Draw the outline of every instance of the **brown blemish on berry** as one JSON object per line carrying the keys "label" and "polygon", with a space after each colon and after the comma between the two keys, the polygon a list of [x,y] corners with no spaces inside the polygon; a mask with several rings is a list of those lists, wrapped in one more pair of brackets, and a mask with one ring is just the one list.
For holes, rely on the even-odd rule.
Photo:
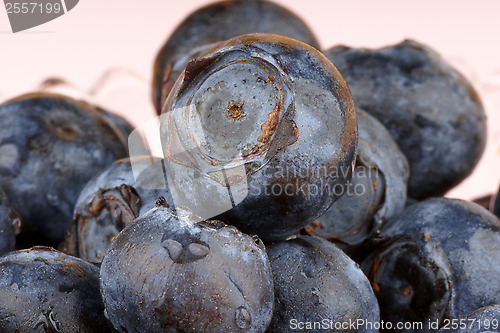
{"label": "brown blemish on berry", "polygon": [[78,136],[79,135],[77,131],[72,128],[68,126],[60,126],[55,129],[56,135],[57,137],[63,141],[71,141],[75,140]]}
{"label": "brown blemish on berry", "polygon": [[274,133],[276,129],[279,122],[279,117],[281,106],[280,102],[279,103],[275,105],[274,109],[270,112],[266,121],[261,125],[261,129],[262,133],[258,138],[257,141],[262,144],[266,144]]}
{"label": "brown blemish on berry", "polygon": [[372,286],[375,293],[379,293],[380,291],[380,287],[377,281],[377,275],[380,262],[380,260],[378,256],[376,256],[373,261],[373,268],[372,272],[373,276],[372,282]]}
{"label": "brown blemish on berry", "polygon": [[202,58],[197,58],[192,60],[188,62],[184,71],[184,76],[183,81],[178,91],[179,96],[183,92],[197,76],[211,65],[218,57],[204,57]]}
{"label": "brown blemish on berry", "polygon": [[82,267],[81,267],[76,263],[72,261],[69,261],[65,260],[65,256],[61,255],[60,255],[55,258],[53,258],[53,260],[42,258],[37,258],[33,261],[39,261],[43,262],[48,265],[53,269],[56,270],[60,270],[65,272],[68,273],[72,272],[79,276],[84,276],[85,272]]}
{"label": "brown blemish on berry", "polygon": [[251,147],[250,152],[249,152],[245,154],[240,155],[244,158],[251,155],[255,154],[259,151],[260,145],[256,144]]}

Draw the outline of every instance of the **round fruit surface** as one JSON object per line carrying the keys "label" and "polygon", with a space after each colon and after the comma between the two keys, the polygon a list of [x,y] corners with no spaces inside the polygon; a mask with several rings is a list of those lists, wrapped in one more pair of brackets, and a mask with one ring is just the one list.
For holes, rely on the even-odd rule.
{"label": "round fruit surface", "polygon": [[258,235],[264,239],[283,239],[297,232],[325,210],[334,201],[343,194],[345,185],[351,176],[357,144],[357,128],[355,111],[349,90],[335,67],[319,52],[306,44],[281,36],[269,34],[249,34],[222,42],[200,57],[190,62],[170,94],[161,118],[161,138],[167,164],[166,171],[175,182],[171,188],[176,205],[185,206],[204,218],[214,217],[235,226],[244,232]]}

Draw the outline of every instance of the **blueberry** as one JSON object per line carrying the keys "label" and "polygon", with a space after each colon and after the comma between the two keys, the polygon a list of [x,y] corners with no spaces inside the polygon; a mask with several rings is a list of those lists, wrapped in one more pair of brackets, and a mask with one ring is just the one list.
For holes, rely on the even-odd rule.
{"label": "blueberry", "polygon": [[81,260],[61,253],[51,248],[41,247],[36,247],[26,250],[10,252],[0,258],[0,298],[2,303],[0,307],[1,332],[59,332],[63,333],[86,332],[111,332],[111,326],[104,315],[104,307],[99,291],[99,284],[98,269],[92,265]]}
{"label": "blueberry", "polygon": [[91,105],[59,95],[39,93],[25,95],[0,105],[0,184],[8,195],[10,204],[20,215],[23,222],[23,231],[20,236],[23,241],[28,244],[56,245],[63,240],[65,230],[72,219],[74,206],[80,192],[90,178],[117,159],[127,156],[126,142],[122,141],[105,117]]}
{"label": "blueberry", "polygon": [[[379,321],[379,308],[370,283],[357,264],[333,244],[321,238],[310,236],[303,236],[296,239],[277,243],[268,246],[267,250],[274,278],[275,298],[275,308],[273,318],[267,332],[287,332],[293,330],[304,330],[308,332],[334,331],[339,332],[378,332],[377,325]],[[361,325],[354,330],[339,325],[344,325],[363,320],[367,326]]]}
{"label": "blueberry", "polygon": [[115,328],[121,332],[263,332],[271,320],[274,299],[271,268],[262,242],[258,238],[245,235],[234,228],[215,220],[196,222],[187,211],[178,209],[176,214],[160,204],[137,219],[134,224],[126,228],[115,238],[101,264],[101,291],[108,315]]}
{"label": "blueberry", "polygon": [[380,305],[382,320],[393,322],[419,322],[438,321],[441,327],[445,319],[458,318],[480,307],[500,303],[500,220],[488,211],[476,204],[464,201],[442,198],[436,198],[412,204],[399,215],[388,222],[380,234],[379,239],[373,241],[377,246],[373,253],[362,263],[362,268],[369,277]]}
{"label": "blueberry", "polygon": [[354,99],[356,106],[368,112],[384,124],[410,163],[409,196],[418,199],[442,195],[470,174],[484,150],[486,139],[486,120],[484,111],[479,97],[469,82],[439,55],[428,47],[412,40],[407,40],[396,45],[374,50],[364,49],[354,49],[343,46],[334,47],[324,52],[340,71],[348,84]]}
{"label": "blueberry", "polygon": [[444,325],[437,333],[489,333],[500,332],[500,304],[487,306],[474,311],[467,315],[453,320],[447,321]]}
{"label": "blueberry", "polygon": [[304,22],[293,13],[278,4],[268,1],[256,0],[244,1],[231,0],[214,2],[193,12],[179,25],[160,50],[155,61],[153,77],[153,101],[159,114],[164,101],[175,82],[189,61],[196,58],[209,49],[216,43],[237,36],[250,33],[270,33],[282,35],[304,42],[318,49],[318,43],[316,38]]}
{"label": "blueberry", "polygon": [[[162,195],[170,206],[174,207],[173,201],[164,182],[162,167],[158,159],[154,164],[149,157],[134,157],[132,161],[128,158],[117,161],[95,177],[85,186],[80,195],[75,206],[73,223],[66,234],[65,243],[62,248],[63,252],[71,254],[93,263],[100,263],[115,236],[124,228],[129,225],[138,217],[153,208],[157,199]],[[134,175],[134,168],[141,171],[138,175]]]}
{"label": "blueberry", "polygon": [[323,212],[339,197],[337,188],[342,188],[351,177],[357,143],[356,115],[349,91],[338,71],[321,53],[306,44],[281,36],[269,34],[250,34],[234,38],[219,44],[209,52],[189,63],[182,77],[175,85],[165,104],[160,127],[162,143],[167,162],[166,171],[177,182],[169,187],[171,191],[176,191],[179,205],[188,207],[203,218],[210,218],[214,216],[228,224],[234,225],[243,232],[255,234],[266,240],[283,239],[297,232]]}
{"label": "blueberry", "polygon": [[305,228],[308,233],[338,242],[338,246],[346,251],[352,251],[369,237],[374,236],[384,223],[387,220],[403,211],[406,201],[407,184],[409,173],[409,168],[406,159],[386,129],[378,120],[367,113],[358,109],[357,114],[359,138],[356,165],[352,178],[343,195],[324,213],[317,220]]}

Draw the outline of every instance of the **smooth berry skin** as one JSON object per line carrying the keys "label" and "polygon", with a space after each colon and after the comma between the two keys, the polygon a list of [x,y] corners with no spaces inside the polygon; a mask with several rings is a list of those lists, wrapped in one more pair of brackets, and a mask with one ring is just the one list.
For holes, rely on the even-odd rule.
{"label": "smooth berry skin", "polygon": [[262,242],[218,221],[210,221],[195,223],[185,210],[175,216],[170,209],[159,205],[137,219],[135,223],[122,231],[113,242],[101,265],[101,291],[108,315],[115,328],[121,332],[263,332],[269,324],[272,314],[274,299],[271,268]]}
{"label": "smooth berry skin", "polygon": [[271,33],[286,36],[301,41],[314,47],[319,48],[317,39],[305,23],[295,14],[278,4],[269,1],[255,0],[248,0],[240,1],[230,0],[214,2],[193,12],[181,22],[159,51],[155,60],[153,78],[153,101],[157,111],[160,115],[165,100],[173,85],[188,63],[199,56],[217,43],[241,35],[251,33]]}
{"label": "smooth berry skin", "polygon": [[[373,324],[379,322],[379,307],[369,281],[355,262],[333,244],[323,239],[312,236],[302,236],[292,240],[275,243],[267,247],[268,256],[273,270],[275,294],[275,308],[272,322],[266,333],[289,331],[293,322],[298,323],[317,322],[322,323],[324,319],[328,319],[327,324],[336,323],[348,323],[359,319]],[[378,332],[378,330],[362,326],[348,332]],[[307,332],[321,332],[326,329],[305,326]],[[332,324],[328,330],[339,331]]]}
{"label": "smooth berry skin", "polygon": [[62,333],[85,332],[93,333],[112,332],[111,326],[104,315],[104,307],[99,291],[99,270],[94,266],[84,261],[64,254],[48,247],[34,247],[30,249],[11,252],[0,257],[0,304],[1,332],[58,332]]}
{"label": "smooth berry skin", "polygon": [[461,200],[441,198],[427,200],[410,205],[399,215],[388,223],[377,238],[372,240],[375,247],[372,253],[361,265],[371,282],[381,308],[381,319],[390,322],[438,321],[442,325],[444,319],[459,318],[480,307],[500,303],[500,220],[490,212],[479,205]]}
{"label": "smooth berry skin", "polygon": [[[169,164],[166,171],[175,175],[182,174],[186,182],[179,191],[185,197],[181,204],[204,218],[216,217],[246,233],[259,235],[263,240],[281,240],[295,234],[327,209],[339,196],[334,189],[343,187],[351,177],[357,143],[356,115],[348,87],[335,67],[319,52],[306,44],[281,36],[270,34],[247,34],[221,43],[189,64],[167,99],[160,126],[162,145]],[[231,202],[226,206],[228,190],[231,190]],[[208,211],[219,215],[206,216]]]}
{"label": "smooth berry skin", "polygon": [[89,104],[60,95],[41,93],[35,93],[21,96],[0,105],[0,184],[7,194],[10,204],[19,214],[23,222],[23,230],[19,238],[27,245],[46,245],[57,246],[64,238],[64,232],[72,219],[74,206],[81,190],[92,177],[114,161],[127,155],[126,142],[113,128],[109,120],[99,111]]}
{"label": "smooth berry skin", "polygon": [[169,206],[173,208],[174,203],[164,179],[160,159],[152,159],[149,155],[118,160],[89,181],[80,194],[75,206],[73,221],[66,233],[65,241],[60,248],[63,252],[73,255],[95,264],[100,264],[112,241],[122,229],[132,224],[134,220],[154,207],[156,202],[161,195]]}
{"label": "smooth berry skin", "polygon": [[356,164],[352,179],[343,196],[331,205],[328,210],[312,223],[305,228],[306,232],[335,242],[342,249],[350,253],[358,250],[363,241],[375,235],[387,220],[396,216],[404,210],[407,198],[407,184],[409,176],[409,167],[406,159],[384,126],[375,118],[361,109],[357,109],[358,131],[358,146]]}
{"label": "smooth berry skin", "polygon": [[429,47],[412,40],[406,40],[398,44],[378,49],[357,49],[339,45],[323,52],[339,70],[349,86],[356,106],[376,117],[388,130],[409,162],[410,168],[410,175],[408,191],[409,196],[419,200],[443,195],[471,173],[483,153],[486,141],[486,116],[479,96],[468,80],[449,64],[437,53]]}

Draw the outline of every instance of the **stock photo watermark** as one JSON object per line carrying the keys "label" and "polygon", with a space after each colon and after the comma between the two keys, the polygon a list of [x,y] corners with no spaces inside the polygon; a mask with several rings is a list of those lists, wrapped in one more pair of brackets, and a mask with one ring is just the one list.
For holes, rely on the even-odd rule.
{"label": "stock photo watermark", "polygon": [[10,25],[13,33],[15,33],[29,29],[43,24],[53,20],[65,14],[74,8],[78,4],[79,0],[3,0],[6,12],[9,19]]}
{"label": "stock photo watermark", "polygon": [[486,330],[499,330],[500,324],[497,319],[485,319],[481,320],[472,318],[468,319],[463,318],[459,319],[447,319],[441,320],[439,319],[429,320],[422,322],[391,322],[382,320],[378,321],[371,321],[363,319],[350,319],[346,321],[336,321],[326,318],[319,321],[301,321],[297,319],[290,319],[289,326],[292,331],[302,331],[319,330],[338,331],[381,330],[400,330],[427,331],[431,330],[435,331],[439,329],[444,331],[451,330]]}

